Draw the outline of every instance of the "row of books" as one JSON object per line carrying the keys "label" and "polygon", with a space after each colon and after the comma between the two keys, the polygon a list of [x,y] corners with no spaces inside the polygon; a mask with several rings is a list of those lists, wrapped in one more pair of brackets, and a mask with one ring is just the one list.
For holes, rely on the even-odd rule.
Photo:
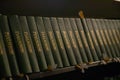
{"label": "row of books", "polygon": [[115,76],[113,77],[105,77],[104,80],[120,80],[120,76]]}
{"label": "row of books", "polygon": [[51,17],[29,16],[7,15],[0,15],[0,68],[0,75],[7,77],[15,75],[19,75],[28,73],[41,72],[50,71],[58,68],[62,68],[70,66],[80,65],[85,64],[89,64],[96,61],[110,61],[108,60],[120,61],[120,20],[116,19],[117,20],[111,19],[105,19],[83,18],[84,19],[77,18],[73,18]]}

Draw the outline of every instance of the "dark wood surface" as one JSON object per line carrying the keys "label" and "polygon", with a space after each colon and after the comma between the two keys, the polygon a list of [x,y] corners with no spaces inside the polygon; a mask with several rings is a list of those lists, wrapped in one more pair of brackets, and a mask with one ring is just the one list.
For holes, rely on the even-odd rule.
{"label": "dark wood surface", "polygon": [[87,66],[84,66],[88,68],[84,68],[84,72],[85,71],[83,74],[82,70],[74,66],[67,67],[53,70],[54,71],[41,72],[35,73],[25,74],[25,76],[21,77],[17,76],[12,78],[16,79],[14,80],[19,80],[29,78],[31,80],[35,80],[37,79],[40,80],[38,79],[43,80],[64,80],[62,79],[67,80],[75,80],[73,79],[77,80],[81,79],[82,80],[88,80],[86,79],[92,80],[90,79],[95,80],[99,80],[98,77],[101,79],[105,77],[108,77],[120,74],[120,70],[119,66],[120,68],[120,63],[118,62],[111,62],[111,61],[106,64],[100,64],[100,61],[96,62],[92,63],[94,64],[85,65]]}

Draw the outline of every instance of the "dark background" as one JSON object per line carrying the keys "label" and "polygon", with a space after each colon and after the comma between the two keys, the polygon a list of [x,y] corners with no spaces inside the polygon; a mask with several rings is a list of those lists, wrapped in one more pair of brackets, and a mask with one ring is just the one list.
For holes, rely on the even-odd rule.
{"label": "dark background", "polygon": [[78,17],[78,12],[81,10],[83,10],[85,16],[88,17],[94,17],[98,18],[96,17],[103,18],[120,18],[120,2],[116,2],[113,0],[0,0],[0,12],[3,14],[12,14],[27,15],[31,15],[48,16],[55,16],[74,17]]}

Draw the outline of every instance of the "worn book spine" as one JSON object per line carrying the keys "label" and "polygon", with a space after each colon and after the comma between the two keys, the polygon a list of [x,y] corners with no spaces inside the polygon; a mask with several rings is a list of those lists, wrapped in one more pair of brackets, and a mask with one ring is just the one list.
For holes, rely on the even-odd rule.
{"label": "worn book spine", "polygon": [[20,16],[19,19],[21,24],[22,32],[24,37],[25,43],[27,50],[30,62],[31,66],[33,72],[39,72],[40,70],[38,64],[37,58],[35,52],[32,41],[29,30],[26,18],[26,16]]}
{"label": "worn book spine", "polygon": [[30,63],[26,49],[25,44],[23,37],[22,30],[21,32],[21,27],[18,16],[16,15],[12,15],[8,16],[10,27],[14,42],[16,51],[17,60],[19,65],[20,71],[22,73],[31,73],[32,71]]}
{"label": "worn book spine", "polygon": [[64,42],[65,47],[67,52],[68,58],[71,65],[76,65],[77,64],[74,54],[73,50],[71,46],[70,39],[69,40],[68,34],[66,30],[63,18],[57,18],[58,23],[59,27],[62,37],[62,38]]}
{"label": "worn book spine", "polygon": [[120,23],[118,19],[116,20],[112,20],[114,25],[115,25],[115,29],[117,36],[120,42],[120,35],[119,37],[120,34],[119,29]]}
{"label": "worn book spine", "polygon": [[81,37],[80,37],[79,33],[75,20],[75,18],[69,18],[71,25],[71,27],[74,33],[76,40],[77,43],[79,48],[82,59],[84,63],[88,63],[87,55],[84,48]]}
{"label": "worn book spine", "polygon": [[[95,18],[91,19],[91,23],[92,21],[94,32],[95,30],[97,40],[100,47],[101,53],[101,59],[103,60],[108,58],[106,48],[105,50],[105,45],[103,41],[102,36],[100,33],[100,29],[97,27],[101,26],[97,23],[97,19],[93,19]],[[105,55],[106,55],[106,56],[105,57]]]}
{"label": "worn book spine", "polygon": [[116,39],[117,46],[120,53],[120,35],[119,37],[120,34],[119,29],[120,31],[119,27],[120,25],[119,24],[119,20],[110,20],[113,21],[114,27],[116,34],[117,38]]}
{"label": "worn book spine", "polygon": [[75,37],[75,35],[72,29],[72,26],[71,26],[69,18],[64,18],[65,27],[68,34],[69,40],[70,38],[70,43],[71,43],[74,54],[75,58],[76,58],[77,64],[83,64],[83,61],[78,47]]}
{"label": "worn book spine", "polygon": [[19,75],[20,74],[17,62],[16,57],[15,53],[16,55],[14,48],[13,41],[11,37],[11,33],[9,27],[8,20],[6,15],[2,15],[1,17],[0,15],[0,25],[1,27],[0,28],[2,32],[3,37],[5,45],[6,51],[8,58],[9,62],[12,75]]}
{"label": "worn book spine", "polygon": [[[114,22],[112,20],[108,20],[106,19],[105,21],[106,21],[106,24],[109,26],[105,26],[110,29],[111,31],[112,32],[111,39],[113,41],[113,47],[116,50],[114,51],[114,55],[116,53],[116,57],[119,57],[120,56],[120,54],[119,54],[119,45],[120,45],[119,43],[119,40],[117,36],[117,33],[115,27],[116,25],[114,25]],[[110,34],[110,33],[109,33]],[[119,44],[119,45],[118,45]]]}
{"label": "worn book spine", "polygon": [[88,28],[88,24],[86,22],[86,18],[82,18],[81,20],[83,27],[84,30],[86,35],[86,38],[88,42],[89,47],[91,51],[91,53],[93,57],[94,61],[98,61],[99,60],[94,46],[93,42],[91,38],[91,35]]}
{"label": "worn book spine", "polygon": [[87,39],[86,38],[85,32],[84,32],[82,23],[81,22],[80,18],[76,18],[76,21],[77,27],[79,31],[80,37],[81,35],[82,42],[84,46],[87,56],[89,63],[93,62],[93,57],[90,50]]}
{"label": "worn book spine", "polygon": [[30,32],[31,37],[35,51],[37,57],[38,63],[40,70],[41,71],[46,71],[47,69],[47,64],[44,51],[43,50],[43,49],[39,35],[37,27],[35,21],[34,16],[28,16],[27,15],[26,20],[27,18],[28,28]]}
{"label": "worn book spine", "polygon": [[[106,25],[102,27],[105,27],[105,32],[106,34],[109,38],[108,38],[108,42],[112,43],[108,45],[110,46],[111,49],[112,55],[115,58],[118,56],[116,54],[117,53],[117,48],[116,47],[118,46],[116,44],[113,36],[112,30],[110,29],[111,25],[108,25],[112,23],[109,23],[108,19],[102,19],[104,23]],[[111,41],[111,42],[110,41]]]}
{"label": "worn book spine", "polygon": [[[1,77],[8,77],[12,76],[9,63],[8,60],[7,54],[6,53],[5,44],[4,43],[2,34],[1,27],[0,28],[0,65],[1,69],[0,67],[0,73]],[[1,14],[0,17],[1,19]],[[0,24],[1,24],[1,23],[0,22]]]}
{"label": "worn book spine", "polygon": [[53,31],[55,35],[55,36],[58,46],[60,53],[63,65],[64,65],[64,67],[70,66],[70,65],[67,54],[65,48],[65,46],[64,46],[62,37],[60,31],[57,21],[58,20],[54,17],[51,17],[50,20],[51,20],[51,24],[53,29]]}
{"label": "worn book spine", "polygon": [[120,43],[120,35],[119,37],[120,33],[120,29],[119,28],[120,24],[119,20],[120,21],[118,18],[117,20],[113,20],[116,26],[115,26],[117,34],[117,36],[119,40]]}
{"label": "worn book spine", "polygon": [[107,19],[101,19],[101,23],[103,24],[102,27],[104,29],[104,33],[106,37],[106,39],[108,43],[109,49],[110,47],[111,54],[113,58],[116,58],[116,55],[115,52],[116,54],[115,47],[113,47],[115,43],[115,41],[112,37],[112,33],[108,31],[110,31],[110,28],[106,28],[109,26],[110,27],[107,23],[108,23]]}
{"label": "worn book spine", "polygon": [[47,35],[49,39],[50,46],[52,50],[53,55],[55,62],[57,65],[57,67],[63,67],[63,66],[60,54],[57,43],[56,42],[55,36],[53,32],[52,26],[50,20],[50,18],[48,17],[42,17],[44,25]]}
{"label": "worn book spine", "polygon": [[105,47],[107,55],[109,58],[112,58],[112,55],[107,41],[105,36],[104,29],[102,27],[104,24],[101,23],[101,19],[96,19],[98,27],[100,31],[101,36]]}
{"label": "worn book spine", "polygon": [[44,24],[42,18],[43,17],[35,17],[36,22],[39,33],[41,39],[42,45],[44,50],[47,63],[48,67],[48,71],[50,69],[54,69],[58,66],[55,64],[55,61],[53,55],[54,54],[56,53],[52,53],[52,52],[49,41],[47,34],[47,32],[45,30]]}
{"label": "worn book spine", "polygon": [[95,31],[94,31],[92,23],[90,18],[86,18],[86,23],[88,24],[88,28],[91,35],[92,40],[94,45],[94,47],[96,51],[97,57],[98,55],[99,60],[101,60],[101,51],[96,37]]}
{"label": "worn book spine", "polygon": [[[115,31],[117,39],[116,42],[117,44],[120,44],[120,35],[119,37],[120,34],[119,29],[120,23],[118,19],[116,20],[111,20],[109,21],[113,23],[113,26],[110,27],[114,28],[114,33]],[[120,46],[120,45],[119,45],[119,46]]]}

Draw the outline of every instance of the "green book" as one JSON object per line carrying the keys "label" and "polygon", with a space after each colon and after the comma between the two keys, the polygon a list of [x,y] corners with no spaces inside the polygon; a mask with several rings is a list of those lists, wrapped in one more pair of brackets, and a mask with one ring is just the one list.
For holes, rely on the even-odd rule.
{"label": "green book", "polygon": [[70,40],[67,33],[64,22],[63,18],[57,18],[57,20],[59,27],[62,37],[64,43],[67,53],[68,58],[71,65],[76,65],[77,64],[74,54],[73,50],[71,46]]}
{"label": "green book", "polygon": [[113,78],[115,77],[111,77],[111,78],[108,79],[111,80],[117,80]]}
{"label": "green book", "polygon": [[102,26],[106,39],[108,43],[109,48],[111,52],[111,54],[113,58],[116,58],[115,52],[116,54],[114,47],[113,47],[115,43],[114,38],[113,40],[112,33],[108,31],[111,31],[108,29],[111,29],[106,27],[110,25],[107,25],[107,23],[108,21],[104,19],[101,19],[101,22]]}
{"label": "green book", "polygon": [[103,41],[104,47],[105,45],[106,53],[107,53],[106,56],[108,56],[111,60],[113,58],[111,52],[107,41],[106,38],[104,31],[105,30],[101,27],[105,24],[101,23],[101,19],[96,19],[96,20],[98,27],[99,30]]}
{"label": "green book", "polygon": [[113,22],[114,30],[116,33],[116,37],[117,35],[116,41],[119,52],[120,52],[120,38],[119,34],[120,36],[119,28],[120,24],[119,26],[119,20],[110,20]]}
{"label": "green book", "polygon": [[79,31],[80,37],[81,35],[82,42],[84,45],[85,50],[87,55],[88,60],[90,63],[94,61],[93,58],[93,57],[90,50],[87,39],[86,38],[85,32],[84,31],[83,26],[81,22],[80,18],[76,18],[76,23]]}
{"label": "green book", "polygon": [[22,30],[21,32],[21,27],[18,16],[16,15],[11,15],[9,16],[8,17],[10,26],[12,37],[13,35],[13,38],[15,46],[17,59],[20,70],[21,73],[31,73],[32,71],[28,56],[26,49],[25,44],[23,37]]}
{"label": "green book", "polygon": [[113,22],[114,29],[116,33],[116,35],[118,39],[118,40],[116,41],[118,45],[120,42],[120,38],[119,34],[120,36],[119,28],[120,24],[119,26],[119,20],[118,19],[116,20],[111,20],[111,22]]}
{"label": "green book", "polygon": [[119,37],[120,33],[120,27],[119,29],[120,24],[120,20],[118,19],[113,21],[115,22],[116,25],[115,27],[116,29],[116,33],[117,31],[119,42],[120,40],[120,35]]}
{"label": "green book", "polygon": [[105,20],[106,22],[107,27],[106,25],[107,29],[109,28],[111,32],[108,34],[112,33],[110,37],[113,43],[113,48],[115,49],[114,54],[116,53],[116,57],[115,55],[116,59],[118,57],[120,57],[119,52],[119,47],[120,43],[118,46],[119,40],[117,36],[117,33],[115,27],[116,25],[113,24],[115,23],[111,20],[106,20],[108,19]]}
{"label": "green book", "polygon": [[108,30],[108,34],[111,40],[112,46],[114,50],[113,53],[113,55],[116,59],[119,55],[119,53],[116,41],[117,37],[115,32],[114,34],[115,30],[114,28],[112,29],[111,27],[113,26],[112,22],[109,21],[111,20],[105,19],[104,18],[104,22],[106,25],[106,29]]}
{"label": "green book", "polygon": [[37,58],[35,52],[31,38],[28,26],[27,21],[25,16],[20,16],[19,18],[21,25],[22,31],[24,38],[25,43],[27,50],[30,62],[31,66],[33,72],[39,72],[40,70],[38,64]]}
{"label": "green book", "polygon": [[70,66],[70,65],[66,51],[64,45],[61,34],[60,35],[60,30],[58,25],[57,20],[55,17],[51,17],[50,20],[51,20],[51,24],[53,29],[54,35],[55,33],[55,38],[57,42],[60,53],[62,61],[62,62],[65,67]]}
{"label": "green book", "polygon": [[91,38],[93,42],[95,50],[96,50],[97,55],[100,61],[101,59],[101,54],[102,56],[101,51],[96,37],[95,31],[94,31],[92,23],[90,18],[87,18],[86,21],[87,25],[88,23],[88,28],[91,35]]}
{"label": "green book", "polygon": [[74,54],[75,58],[76,58],[77,64],[83,64],[83,62],[79,49],[76,41],[75,36],[72,29],[72,26],[71,26],[69,18],[64,18],[64,22],[66,30],[68,34],[69,40],[70,38],[70,43],[71,43]]}
{"label": "green book", "polygon": [[90,30],[88,29],[89,25],[88,27],[89,24],[87,24],[86,19],[87,18],[83,18],[82,20],[81,18],[82,25],[83,23],[83,28],[85,32],[88,43],[88,45],[91,47],[89,47],[91,51],[91,53],[93,57],[94,61],[98,61],[99,60],[94,46],[93,42],[91,38]]}
{"label": "green book", "polygon": [[104,80],[109,80],[109,78],[107,77],[105,77]]}
{"label": "green book", "polygon": [[[113,31],[116,33],[116,42],[120,51],[120,36],[119,36],[120,35],[120,32],[119,32],[119,26],[120,26],[120,23],[118,19],[117,20],[111,20],[111,22],[113,22],[113,26],[110,26],[115,29]],[[113,27],[114,26],[114,27]]]}
{"label": "green book", "polygon": [[[54,69],[58,66],[55,64],[55,61],[53,55],[54,54],[56,53],[52,53],[50,46],[50,45],[47,34],[45,30],[44,24],[42,18],[43,17],[35,17],[36,24],[38,29],[39,34],[41,39],[42,45],[45,52],[45,55],[48,67],[48,71],[50,69]],[[33,20],[35,18],[30,18]]]}
{"label": "green book", "polygon": [[81,37],[80,37],[79,33],[75,20],[75,18],[69,18],[72,28],[73,32],[74,32],[77,43],[82,57],[82,59],[84,63],[88,63],[87,55],[84,48]]}
{"label": "green book", "polygon": [[[0,30],[0,65],[1,69],[0,67],[0,73],[1,77],[7,77],[12,76],[9,64],[7,56],[5,47],[4,43],[1,29]],[[0,17],[1,19],[1,14]],[[0,22],[0,24],[1,24],[1,23]],[[0,28],[1,28],[1,27],[0,26]]]}
{"label": "green book", "polygon": [[19,75],[20,74],[17,62],[16,57],[16,55],[14,54],[16,54],[14,49],[13,40],[12,40],[10,31],[7,17],[6,15],[2,15],[0,18],[0,25],[1,27],[0,28],[3,34],[2,33],[4,41],[7,55],[8,57],[9,62],[12,75]]}
{"label": "green book", "polygon": [[48,17],[42,17],[44,25],[43,27],[45,27],[46,32],[49,39],[49,41],[52,51],[55,62],[57,65],[57,67],[63,67],[63,66],[60,53],[58,48],[57,44],[54,33],[53,32],[52,26],[50,20],[50,18]]}
{"label": "green book", "polygon": [[[101,25],[97,24],[97,20],[95,19],[91,19],[91,20],[93,27],[94,30],[96,35],[96,38],[98,42],[101,52],[101,59],[107,59],[108,58],[105,46],[103,41],[102,36],[100,33],[100,29],[98,27]],[[105,57],[105,55],[106,55],[106,56]]]}
{"label": "green book", "polygon": [[47,64],[44,51],[43,50],[42,43],[41,45],[41,40],[39,36],[38,30],[36,25],[35,20],[33,16],[28,16],[27,15],[26,20],[27,18],[28,28],[30,32],[31,37],[35,51],[37,58],[39,67],[41,71],[43,71],[47,70]]}

